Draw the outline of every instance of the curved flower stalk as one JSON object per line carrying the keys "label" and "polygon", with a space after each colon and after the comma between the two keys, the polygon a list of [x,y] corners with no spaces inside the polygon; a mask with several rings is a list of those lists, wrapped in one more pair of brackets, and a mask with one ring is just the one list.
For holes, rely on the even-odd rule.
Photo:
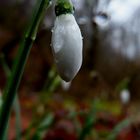
{"label": "curved flower stalk", "polygon": [[3,101],[2,106],[0,112],[0,140],[5,140],[5,133],[7,129],[8,123],[9,118],[10,114],[14,99],[15,99],[19,85],[21,80],[26,62],[27,59],[33,44],[36,38],[36,33],[37,35],[38,28],[46,10],[49,6],[51,4],[51,0],[40,0],[42,1],[38,1],[37,5],[38,5],[34,15],[31,23],[28,30],[27,31],[19,49],[18,54],[13,67],[11,75],[7,83],[5,91],[4,90]]}
{"label": "curved flower stalk", "polygon": [[61,78],[67,82],[72,80],[78,72],[82,64],[82,56],[83,44],[81,32],[79,27],[73,15],[74,10],[71,1],[67,0],[58,0],[55,7],[56,18],[53,30],[52,31],[52,49],[56,65],[58,72]]}

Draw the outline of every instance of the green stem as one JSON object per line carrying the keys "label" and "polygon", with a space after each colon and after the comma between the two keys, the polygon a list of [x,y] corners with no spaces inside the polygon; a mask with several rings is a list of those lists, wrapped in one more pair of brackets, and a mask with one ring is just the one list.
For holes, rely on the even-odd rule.
{"label": "green stem", "polygon": [[[18,96],[17,94],[13,105],[14,110],[16,115],[15,114],[16,118],[16,140],[20,140],[21,138],[21,119],[20,110],[20,106],[18,98]],[[5,72],[7,80],[11,74],[11,71],[7,64],[5,60],[5,58],[4,54],[1,54],[0,57],[0,61],[2,66]],[[3,139],[8,139],[6,137],[8,133],[8,130],[7,130],[5,134],[5,138]],[[7,128],[8,129],[8,125]]]}
{"label": "green stem", "polygon": [[132,122],[131,118],[127,118],[123,120],[118,124],[117,124],[113,130],[112,130],[110,134],[107,138],[107,140],[116,140],[117,135],[121,132],[122,132],[122,130],[128,127]]}
{"label": "green stem", "polygon": [[21,116],[20,111],[21,113],[20,109],[20,105],[19,100],[17,95],[16,97],[13,105],[14,107],[15,114],[16,118],[16,122],[15,120],[16,124],[15,123],[16,127],[15,125],[16,133],[16,140],[20,140],[21,138],[21,131],[22,133],[21,126]]}
{"label": "green stem", "polygon": [[0,140],[4,140],[4,136],[7,125],[9,119],[10,113],[12,106],[14,100],[22,77],[25,65],[27,59],[32,46],[34,41],[36,37],[37,31],[41,20],[47,7],[50,5],[50,0],[41,0],[40,4],[35,16],[34,17],[33,22],[32,22],[30,27],[26,34],[24,39],[19,49],[17,58],[16,58],[12,72],[12,74],[10,77],[10,79],[6,87],[7,87],[4,94],[4,101],[2,105],[2,108],[0,114]]}
{"label": "green stem", "polygon": [[85,125],[83,127],[78,138],[78,140],[85,140],[87,135],[90,133],[93,128],[93,126],[95,123],[97,118],[96,113],[97,115],[97,109],[96,109],[98,101],[98,99],[95,99],[93,103],[92,108],[88,115],[86,119]]}
{"label": "green stem", "polygon": [[7,62],[6,62],[4,54],[0,54],[0,64],[1,64],[6,76],[6,79],[8,79],[11,74],[11,71],[8,65],[7,66]]}

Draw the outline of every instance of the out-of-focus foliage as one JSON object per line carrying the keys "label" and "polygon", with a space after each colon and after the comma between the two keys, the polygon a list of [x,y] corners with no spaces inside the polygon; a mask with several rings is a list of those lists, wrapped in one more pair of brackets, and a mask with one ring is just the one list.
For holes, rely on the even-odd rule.
{"label": "out-of-focus foliage", "polygon": [[[136,8],[139,4],[138,0],[134,0],[134,2],[138,2],[137,5],[131,3],[130,0],[123,2],[119,0],[110,1],[106,0],[102,3],[103,0],[72,0],[75,7],[75,13],[74,15],[81,29],[84,41],[84,62],[82,68],[77,76],[72,82],[67,84],[62,81],[58,75],[53,65],[52,53],[50,49],[51,41],[51,31],[55,17],[53,7],[54,9],[54,4],[49,8],[41,25],[35,42],[28,60],[19,91],[22,116],[22,137],[30,139],[37,136],[41,139],[53,140],[59,138],[63,140],[76,140],[82,131],[86,134],[84,136],[87,140],[100,139],[115,138],[119,140],[134,140],[140,137],[137,130],[140,124],[139,115],[135,113],[139,112],[139,102],[130,102],[133,96],[136,101],[140,89],[139,84],[140,79],[139,74],[140,63],[139,62],[139,9]],[[4,55],[5,62],[11,70],[18,47],[30,20],[36,1],[34,0],[0,0],[0,54]],[[124,104],[119,98],[119,94],[126,88],[129,92],[128,87],[131,92],[130,97],[130,101]],[[7,78],[1,62],[0,69],[0,88],[3,89]],[[9,134],[10,138],[15,138],[15,132],[13,128],[15,116],[13,112],[12,116]],[[123,14],[125,14],[127,10],[132,13],[127,15],[127,20],[124,18],[118,22],[117,16],[122,9]],[[111,9],[113,3],[121,4],[121,8],[108,13],[108,9]],[[92,106],[95,99],[96,96],[99,100],[94,107]],[[126,119],[132,116],[135,116],[132,122],[127,121]]]}
{"label": "out-of-focus foliage", "polygon": [[130,78],[129,88],[131,89],[131,92],[135,93],[135,94],[139,92],[139,89],[137,85],[140,81],[139,79],[140,61],[140,45],[139,38],[140,34],[139,30],[140,16],[139,17],[140,9],[139,11],[140,6],[140,2],[137,0],[133,1],[129,0],[127,0],[123,2],[119,0],[111,1],[107,0],[103,1],[102,0],[98,0],[98,2],[94,12],[95,15],[93,19],[94,24],[94,28],[96,31],[94,52],[95,56],[94,60],[95,68],[104,78],[111,86],[115,86],[122,80],[126,78]]}

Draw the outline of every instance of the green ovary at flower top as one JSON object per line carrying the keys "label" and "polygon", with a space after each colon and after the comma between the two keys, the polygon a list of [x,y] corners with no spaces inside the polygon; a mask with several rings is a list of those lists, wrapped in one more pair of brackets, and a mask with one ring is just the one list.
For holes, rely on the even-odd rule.
{"label": "green ovary at flower top", "polygon": [[53,30],[52,31],[52,49],[56,65],[58,72],[61,78],[66,81],[70,81],[75,77],[79,70],[82,64],[82,60],[83,42],[81,32],[79,27],[73,15],[74,9],[72,4],[71,1],[67,0],[58,0],[56,3],[55,10],[56,16],[57,16],[55,21]]}
{"label": "green ovary at flower top", "polygon": [[62,14],[66,14],[70,13],[73,14],[74,12],[74,8],[70,0],[57,0],[55,7],[55,12],[56,16],[58,16]]}

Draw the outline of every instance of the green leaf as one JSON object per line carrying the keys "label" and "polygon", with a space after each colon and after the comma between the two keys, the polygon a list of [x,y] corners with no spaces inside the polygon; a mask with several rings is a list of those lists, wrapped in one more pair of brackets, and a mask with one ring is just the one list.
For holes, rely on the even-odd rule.
{"label": "green leaf", "polygon": [[51,113],[47,115],[48,116],[44,118],[40,123],[38,127],[35,132],[35,133],[32,138],[32,140],[41,140],[46,132],[47,132],[48,128],[50,127],[54,120],[54,115],[55,114]]}
{"label": "green leaf", "polygon": [[126,119],[122,121],[121,121],[112,131],[110,135],[109,135],[107,140],[115,140],[117,136],[122,130],[130,125],[131,121],[131,119]]}

